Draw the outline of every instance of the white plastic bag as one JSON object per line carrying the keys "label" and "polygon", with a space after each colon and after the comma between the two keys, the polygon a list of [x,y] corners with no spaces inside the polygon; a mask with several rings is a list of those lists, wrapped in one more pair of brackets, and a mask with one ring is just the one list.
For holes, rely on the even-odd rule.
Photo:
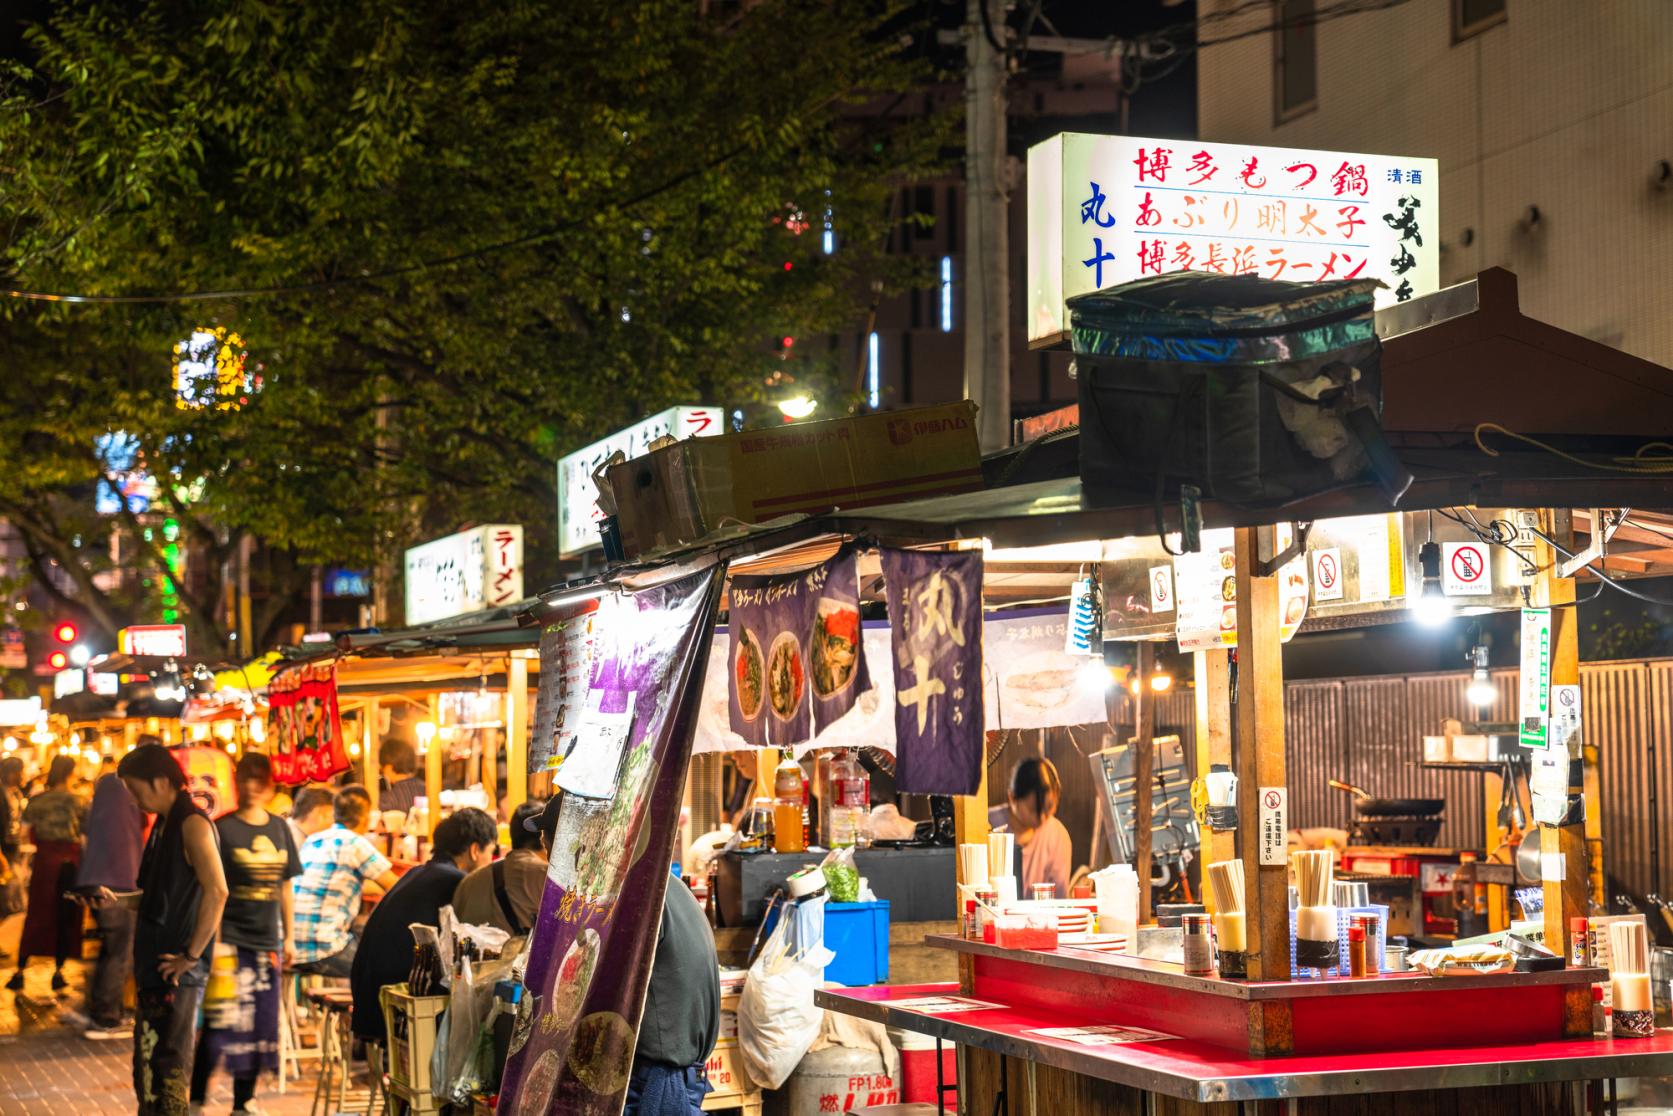
{"label": "white plastic bag", "polygon": [[438,1032],[437,1054],[445,1053],[445,1061],[439,1066],[432,1062],[432,1092],[438,1099],[457,1105],[469,1104],[470,1095],[483,1085],[477,1055],[483,1025],[492,1003],[495,984],[511,974],[514,958],[474,963],[467,958],[461,962],[459,977],[452,982],[449,1006],[443,1017],[446,1033]]}
{"label": "white plastic bag", "polygon": [[766,1089],[778,1089],[793,1072],[819,1033],[824,1011],[814,1004],[814,991],[822,984],[824,967],[835,957],[821,942],[805,943],[799,956],[790,947],[792,918],[787,913],[780,921],[748,973],[738,1008],[739,1050],[746,1071],[752,1080]]}

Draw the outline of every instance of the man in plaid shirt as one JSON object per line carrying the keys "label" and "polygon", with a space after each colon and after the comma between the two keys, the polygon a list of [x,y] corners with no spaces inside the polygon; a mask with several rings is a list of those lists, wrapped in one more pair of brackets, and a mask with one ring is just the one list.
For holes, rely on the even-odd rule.
{"label": "man in plaid shirt", "polygon": [[293,880],[296,970],[330,976],[349,977],[358,942],[351,926],[359,912],[364,885],[370,881],[386,892],[397,882],[391,863],[363,836],[369,825],[371,797],[362,786],[347,786],[338,792],[334,806],[334,825],[308,838],[300,848],[302,874]]}

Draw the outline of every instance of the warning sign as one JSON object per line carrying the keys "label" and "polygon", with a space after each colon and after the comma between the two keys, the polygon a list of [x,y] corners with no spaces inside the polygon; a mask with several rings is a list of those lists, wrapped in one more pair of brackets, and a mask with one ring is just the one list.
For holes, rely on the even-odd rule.
{"label": "warning sign", "polygon": [[1492,594],[1492,583],[1486,543],[1443,543],[1442,586],[1444,594],[1450,596],[1476,596]]}
{"label": "warning sign", "polygon": [[1287,787],[1261,787],[1259,814],[1259,864],[1266,866],[1281,866],[1287,864]]}
{"label": "warning sign", "polygon": [[1173,588],[1173,570],[1171,566],[1156,566],[1149,569],[1150,597],[1152,614],[1174,611]]}
{"label": "warning sign", "polygon": [[1344,595],[1342,567],[1340,549],[1332,547],[1314,551],[1312,557],[1314,597],[1321,601],[1342,599]]}

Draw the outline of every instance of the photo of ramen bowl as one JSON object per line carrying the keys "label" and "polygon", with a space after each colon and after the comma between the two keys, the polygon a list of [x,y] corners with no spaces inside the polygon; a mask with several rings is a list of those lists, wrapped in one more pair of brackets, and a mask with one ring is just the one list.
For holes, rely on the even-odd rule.
{"label": "photo of ramen bowl", "polygon": [[814,692],[820,698],[828,698],[843,692],[852,684],[857,674],[860,652],[860,616],[856,607],[842,601],[822,597],[818,602],[817,614],[809,645],[809,653]]}
{"label": "photo of ramen bowl", "polygon": [[801,646],[793,633],[782,632],[773,640],[767,659],[767,685],[768,703],[776,719],[787,722],[795,717],[802,705],[806,689],[806,677]]}
{"label": "photo of ramen bowl", "polygon": [[747,628],[740,628],[737,643],[733,653],[733,664],[735,688],[739,710],[746,721],[753,721],[758,718],[764,705],[766,693],[766,662],[755,634]]}

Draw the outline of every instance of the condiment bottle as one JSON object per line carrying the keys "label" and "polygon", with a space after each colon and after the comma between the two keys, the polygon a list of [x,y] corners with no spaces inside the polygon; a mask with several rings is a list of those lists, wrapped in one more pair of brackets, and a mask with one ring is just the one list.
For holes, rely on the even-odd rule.
{"label": "condiment bottle", "polygon": [[787,753],[774,772],[773,849],[780,853],[803,852],[806,848],[806,832],[804,820],[804,777],[800,765]]}
{"label": "condiment bottle", "polygon": [[1366,927],[1356,920],[1348,929],[1348,941],[1349,974],[1350,978],[1364,978],[1367,974],[1367,938]]}
{"label": "condiment bottle", "polygon": [[1182,918],[1183,950],[1183,968],[1185,973],[1191,975],[1211,975],[1213,971],[1213,954],[1210,929],[1211,921],[1207,914],[1184,914]]}
{"label": "condiment bottle", "polygon": [[1589,941],[1589,920],[1585,917],[1573,917],[1570,921],[1570,965],[1574,967],[1586,967],[1590,964]]}

